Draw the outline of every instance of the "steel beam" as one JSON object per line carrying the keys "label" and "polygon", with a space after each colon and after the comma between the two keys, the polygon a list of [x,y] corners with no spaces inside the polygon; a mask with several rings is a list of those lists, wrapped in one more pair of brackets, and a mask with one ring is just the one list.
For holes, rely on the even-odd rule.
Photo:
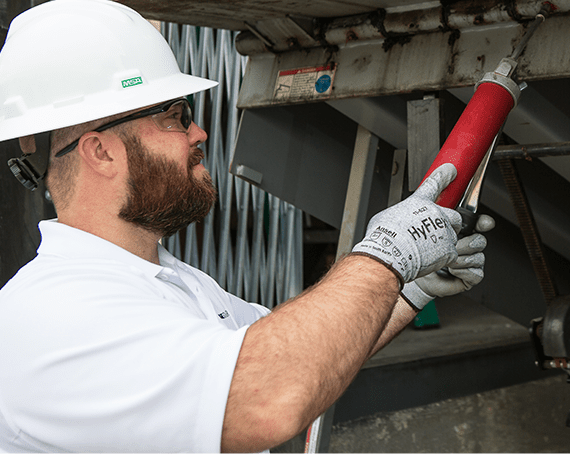
{"label": "steel beam", "polygon": [[[512,53],[514,47],[524,33],[524,26],[515,22],[509,22],[504,24],[483,26],[466,29],[459,34],[453,31],[418,34],[387,49],[384,40],[350,41],[335,48],[319,48],[275,54],[267,53],[251,55],[238,100],[238,108],[259,107],[278,104],[295,104],[324,99],[322,96],[300,96],[296,98],[276,98],[276,84],[281,71],[303,68],[316,68],[334,62],[333,88],[328,96],[328,100],[396,94],[417,90],[432,91],[475,85],[486,72],[494,70],[501,58]],[[548,19],[535,33],[521,58],[517,73],[520,80],[570,77],[570,16],[556,16]]]}

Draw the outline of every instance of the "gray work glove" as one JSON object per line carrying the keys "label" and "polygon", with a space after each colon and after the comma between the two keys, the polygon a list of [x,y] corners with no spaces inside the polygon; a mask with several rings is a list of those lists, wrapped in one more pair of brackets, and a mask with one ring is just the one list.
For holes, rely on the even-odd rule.
{"label": "gray work glove", "polygon": [[[487,243],[486,238],[480,233],[476,233],[459,240],[456,247],[459,255],[456,260],[448,265],[449,275],[433,272],[412,282],[405,284],[401,293],[408,301],[419,310],[436,297],[442,297],[454,295],[470,289],[484,278],[483,270],[485,259],[483,251]],[[475,228],[476,232],[488,232],[496,225],[494,219],[487,215],[481,215],[477,221]]]}
{"label": "gray work glove", "polygon": [[368,255],[382,262],[395,272],[402,285],[415,279],[424,276],[453,262],[458,256],[455,246],[457,241],[457,233],[461,228],[461,216],[457,211],[439,206],[434,203],[439,194],[455,177],[457,172],[454,166],[448,163],[437,168],[412,195],[401,202],[375,215],[369,222],[365,238],[353,248],[353,253]]}

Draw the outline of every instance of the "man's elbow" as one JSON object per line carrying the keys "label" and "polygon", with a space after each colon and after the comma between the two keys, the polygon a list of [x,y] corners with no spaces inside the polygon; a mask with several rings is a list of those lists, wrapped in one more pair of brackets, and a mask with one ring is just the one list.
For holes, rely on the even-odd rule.
{"label": "man's elbow", "polygon": [[242,416],[239,420],[225,421],[222,436],[222,452],[258,452],[275,447],[289,440],[303,431],[312,421],[312,416],[308,416],[308,412],[303,409],[303,404],[292,407],[285,405],[284,406],[259,409],[252,414]]}

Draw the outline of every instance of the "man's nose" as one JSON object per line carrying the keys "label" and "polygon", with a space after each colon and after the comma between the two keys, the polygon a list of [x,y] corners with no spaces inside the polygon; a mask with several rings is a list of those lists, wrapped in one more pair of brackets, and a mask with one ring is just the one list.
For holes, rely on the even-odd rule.
{"label": "man's nose", "polygon": [[201,128],[193,122],[192,122],[187,133],[189,142],[193,145],[198,145],[206,141],[208,136],[206,132]]}

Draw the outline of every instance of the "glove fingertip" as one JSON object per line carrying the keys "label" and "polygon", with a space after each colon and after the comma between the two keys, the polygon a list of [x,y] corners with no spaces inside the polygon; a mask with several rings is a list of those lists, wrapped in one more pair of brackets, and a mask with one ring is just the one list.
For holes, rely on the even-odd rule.
{"label": "glove fingertip", "polygon": [[496,224],[494,218],[488,215],[484,214],[480,215],[477,221],[475,228],[476,231],[481,232],[487,232],[491,230],[495,227]]}

